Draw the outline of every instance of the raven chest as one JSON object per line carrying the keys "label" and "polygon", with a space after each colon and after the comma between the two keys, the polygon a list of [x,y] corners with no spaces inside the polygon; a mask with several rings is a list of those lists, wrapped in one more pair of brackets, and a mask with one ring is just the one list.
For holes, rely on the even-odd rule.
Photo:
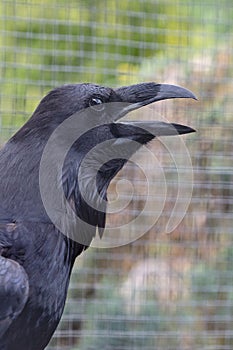
{"label": "raven chest", "polygon": [[72,247],[66,237],[55,230],[51,224],[24,224],[17,226],[18,234],[14,233],[15,240],[12,240],[11,245],[5,252],[6,257],[20,261],[21,265],[24,269],[28,277],[29,289],[28,299],[23,310],[12,322],[0,341],[0,348],[6,350],[42,350],[46,347],[60,320],[64,307],[72,266],[75,258],[72,253]]}

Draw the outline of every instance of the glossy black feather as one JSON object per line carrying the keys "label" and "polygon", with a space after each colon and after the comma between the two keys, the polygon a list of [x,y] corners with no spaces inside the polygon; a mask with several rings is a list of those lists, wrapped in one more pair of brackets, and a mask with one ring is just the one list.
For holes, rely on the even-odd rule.
{"label": "glossy black feather", "polygon": [[[158,99],[185,97],[193,98],[192,94],[186,90],[168,85],[164,86],[152,83],[115,90],[92,84],[67,85],[53,90],[44,97],[30,119],[6,144],[0,152],[0,171],[1,175],[0,186],[1,199],[0,210],[0,350],[44,350],[59,322],[63,311],[72,267],[77,256],[83,252],[90,244],[97,230],[101,237],[105,226],[107,197],[107,189],[110,182],[134,152],[142,145],[153,139],[156,135],[156,121],[150,132],[148,126],[116,123],[114,122],[131,110],[152,102]],[[44,208],[39,185],[39,169],[44,148],[50,137],[60,124],[79,111],[86,111],[86,119],[77,114],[77,122],[73,131],[79,133],[86,126],[86,131],[74,142],[65,159],[62,174],[54,185],[55,189],[63,188],[66,199],[80,220],[80,225],[75,225],[70,233],[69,221],[66,222],[66,233],[59,231]],[[60,135],[58,148],[54,152],[60,152],[69,143],[69,135]],[[57,167],[55,154],[52,154],[48,175]],[[177,125],[173,127],[180,133],[192,132],[186,128]],[[103,147],[96,150],[96,146],[108,140],[108,147]],[[164,125],[159,124],[160,135],[164,133]],[[107,108],[111,103],[122,102],[115,107]],[[168,123],[169,135],[175,134]],[[105,102],[106,106],[95,106]],[[132,140],[137,141],[136,145]]]}

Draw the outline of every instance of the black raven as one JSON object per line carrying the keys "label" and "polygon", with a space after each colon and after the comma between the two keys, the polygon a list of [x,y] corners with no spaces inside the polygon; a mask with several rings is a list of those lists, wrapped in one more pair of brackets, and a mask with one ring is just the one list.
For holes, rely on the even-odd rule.
{"label": "black raven", "polygon": [[[104,228],[108,185],[112,179],[136,150],[157,136],[191,133],[193,129],[182,125],[159,122],[116,122],[129,112],[159,100],[175,98],[196,98],[191,92],[178,86],[152,83],[145,83],[114,89],[86,83],[61,86],[51,91],[42,100],[29,120],[5,145],[0,154],[0,170],[1,174],[0,189],[1,196],[0,209],[0,350],[41,350],[45,348],[57,327],[63,311],[72,267],[77,256],[88,247],[97,230],[102,236]],[[74,230],[69,234],[69,219],[63,231],[56,222],[56,218],[65,217],[67,213],[56,212],[54,207],[55,214],[48,213],[42,197],[40,178],[41,161],[46,146],[56,130],[74,114],[76,118],[76,128],[70,128],[70,132],[77,133],[77,138],[72,144],[64,159],[61,178],[57,180],[53,191],[61,187],[66,199],[79,221]],[[69,132],[63,135],[61,131],[57,138],[57,146],[48,154],[52,160],[46,172],[48,181],[57,165],[56,155],[69,143]],[[111,142],[109,147],[103,147],[92,153],[93,148],[106,141]],[[81,172],[79,171],[82,163],[89,152],[89,159]],[[43,179],[45,192],[51,189]]]}

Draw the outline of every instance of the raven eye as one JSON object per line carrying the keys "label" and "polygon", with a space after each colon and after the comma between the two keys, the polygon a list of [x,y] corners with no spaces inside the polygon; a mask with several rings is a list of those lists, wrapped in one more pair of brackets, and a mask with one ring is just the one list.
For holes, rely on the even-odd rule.
{"label": "raven eye", "polygon": [[89,106],[96,111],[103,111],[105,107],[104,103],[103,102],[100,98],[96,97],[92,98],[91,98],[89,102]]}

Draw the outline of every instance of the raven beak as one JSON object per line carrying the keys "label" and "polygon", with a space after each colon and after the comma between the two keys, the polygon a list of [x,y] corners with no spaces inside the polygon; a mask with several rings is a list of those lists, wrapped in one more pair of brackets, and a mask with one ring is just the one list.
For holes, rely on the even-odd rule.
{"label": "raven beak", "polygon": [[[138,134],[142,135],[145,134],[150,134],[154,136],[152,137],[166,136],[179,135],[183,134],[192,133],[196,131],[196,130],[190,127],[180,124],[173,123],[169,123],[158,121],[146,121],[142,122],[138,121],[129,121],[125,122],[117,123],[117,125],[122,124],[120,125],[125,126],[134,127],[134,134],[136,133],[137,135],[137,131],[138,129]],[[127,128],[125,128],[127,135]],[[125,135],[121,135],[121,137],[124,136]],[[120,130],[124,130],[124,127],[123,129]]]}
{"label": "raven beak", "polygon": [[118,113],[115,117],[115,120],[118,120],[131,111],[135,110],[139,108],[150,104],[154,102],[163,100],[167,99],[182,98],[188,98],[197,99],[195,95],[189,90],[179,86],[166,84],[158,84],[152,82],[148,83],[144,83],[128,86],[122,87],[115,90],[116,94],[120,97],[120,99],[125,105]]}

